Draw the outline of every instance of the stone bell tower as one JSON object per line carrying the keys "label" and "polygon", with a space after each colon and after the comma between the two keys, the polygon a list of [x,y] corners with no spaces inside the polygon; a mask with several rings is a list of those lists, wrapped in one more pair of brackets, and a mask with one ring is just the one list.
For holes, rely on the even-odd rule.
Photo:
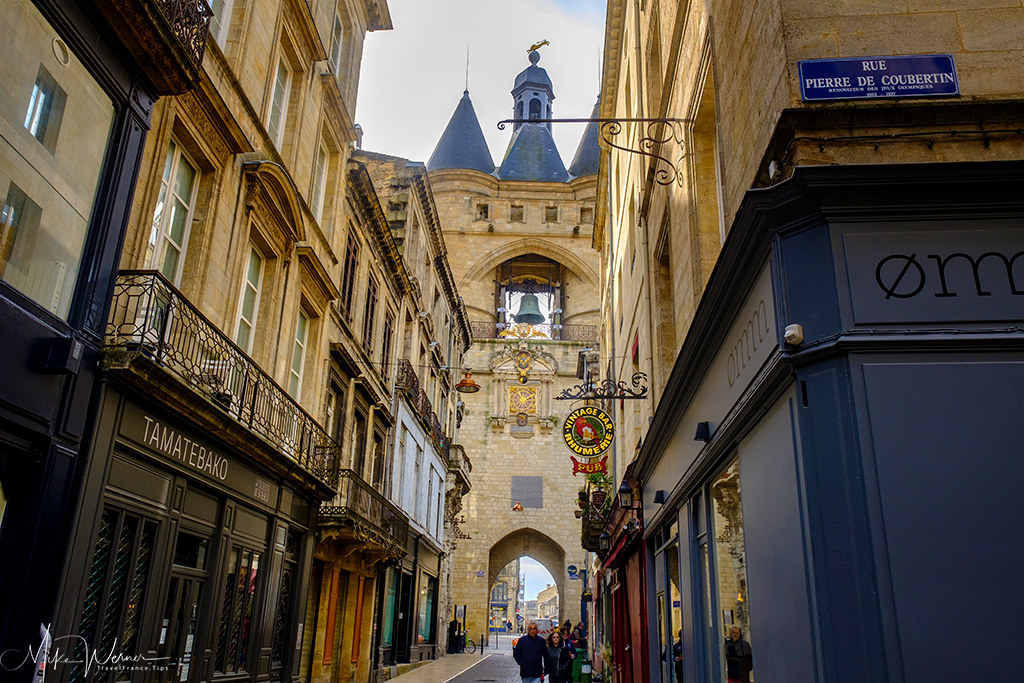
{"label": "stone bell tower", "polygon": [[[585,567],[576,502],[584,476],[573,477],[569,451],[561,441],[560,429],[566,415],[581,404],[556,399],[563,390],[575,387],[580,359],[597,353],[597,325],[600,317],[598,255],[591,247],[599,152],[595,128],[588,128],[567,170],[551,135],[551,123],[517,123],[500,166],[495,168],[467,91],[459,102],[427,165],[452,270],[470,316],[474,342],[465,359],[482,390],[462,398],[459,440],[472,464],[474,488],[464,499],[454,560],[453,602],[467,607],[467,630],[474,640],[496,623],[490,602],[492,585],[502,568],[517,558],[528,555],[546,567],[559,591],[560,619],[580,620],[583,580],[569,577],[568,566]],[[512,90],[514,118],[550,118],[554,91],[537,51],[529,53],[530,64],[516,76]]]}

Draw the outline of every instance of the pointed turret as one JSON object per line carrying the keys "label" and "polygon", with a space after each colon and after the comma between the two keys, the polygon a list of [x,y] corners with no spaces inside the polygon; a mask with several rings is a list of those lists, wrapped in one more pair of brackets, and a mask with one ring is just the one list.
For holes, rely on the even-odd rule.
{"label": "pointed turret", "polygon": [[601,151],[598,140],[599,128],[600,124],[593,120],[600,116],[600,99],[598,98],[591,115],[591,121],[586,128],[568,171],[571,176],[575,178],[592,175],[596,175],[598,171]]}
{"label": "pointed turret", "polygon": [[474,169],[488,174],[494,172],[494,164],[467,89],[466,90],[427,163],[428,170],[432,171],[442,169]]}
{"label": "pointed turret", "polygon": [[[504,158],[496,175],[500,180],[510,180],[566,182],[569,178],[552,136],[550,123],[517,123]],[[545,69],[537,66],[540,56],[538,52],[532,50],[529,54],[530,65],[516,77],[513,91],[513,119],[547,119],[552,117],[553,88]]]}

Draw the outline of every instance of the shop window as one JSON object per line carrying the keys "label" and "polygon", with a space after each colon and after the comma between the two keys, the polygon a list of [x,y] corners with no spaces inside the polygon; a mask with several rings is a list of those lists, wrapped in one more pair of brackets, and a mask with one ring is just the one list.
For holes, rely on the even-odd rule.
{"label": "shop window", "polygon": [[545,209],[545,216],[544,221],[547,223],[553,223],[558,222],[558,206],[546,206]]}
{"label": "shop window", "polygon": [[509,222],[525,222],[525,210],[524,206],[520,205],[510,205],[510,211]]}
{"label": "shop window", "polygon": [[[96,200],[115,111],[110,98],[63,41],[55,37],[54,29],[30,1],[20,0],[7,4],[0,18],[0,34],[8,37],[0,47],[0,60],[4,65],[4,78],[0,80],[0,94],[4,103],[2,127],[9,132],[0,137],[0,248],[0,279],[51,313],[66,319],[70,312],[93,207]],[[64,113],[75,111],[74,121],[64,121]]]}
{"label": "shop window", "polygon": [[476,220],[489,220],[490,215],[489,208],[490,208],[488,204],[482,204],[484,203],[476,205]]}
{"label": "shop window", "polygon": [[55,151],[57,139],[60,129],[67,95],[54,78],[44,67],[40,66],[25,117],[24,126],[52,155]]}
{"label": "shop window", "polygon": [[222,49],[226,47],[233,3],[233,0],[210,0],[209,4],[212,14],[210,21],[210,34]]}
{"label": "shop window", "polygon": [[344,267],[339,302],[339,306],[346,319],[350,322],[352,321],[352,307],[355,277],[358,264],[358,244],[353,236],[350,234],[347,241]]}
{"label": "shop window", "polygon": [[718,652],[720,670],[726,674],[723,678],[741,683],[753,682],[752,667],[753,660],[748,605],[739,464],[735,458],[711,486],[715,549],[714,553],[715,567],[714,577],[721,621],[721,629]]}
{"label": "shop window", "polygon": [[307,343],[308,343],[309,317],[304,311],[300,309],[297,317],[289,377],[289,387],[288,392],[291,397],[297,401],[300,399]]}
{"label": "shop window", "polygon": [[90,672],[86,667],[89,661],[85,648],[90,652],[117,653],[123,656],[126,667],[137,650],[137,639],[146,591],[152,565],[157,526],[155,522],[107,507],[102,513],[91,564],[87,576],[85,592],[78,628],[77,655],[71,663],[70,680],[79,681],[87,680]]}
{"label": "shop window", "polygon": [[378,286],[374,278],[370,277],[367,280],[366,298],[364,311],[363,330],[363,346],[369,356],[372,357],[377,303],[378,297]]}
{"label": "shop window", "polygon": [[424,581],[420,593],[417,635],[417,642],[421,644],[434,642],[435,632],[437,589],[437,578],[424,576]]}
{"label": "shop window", "polygon": [[394,634],[396,593],[397,583],[397,573],[394,568],[388,567],[385,574],[384,604],[382,618],[381,641],[381,647],[386,648],[392,646]]}
{"label": "shop window", "polygon": [[252,345],[258,312],[264,268],[264,259],[255,246],[250,243],[249,253],[246,267],[245,276],[240,297],[236,336],[235,340],[239,347],[247,354],[251,353]]}
{"label": "shop window", "polygon": [[248,671],[250,662],[250,650],[253,634],[252,630],[261,558],[261,553],[234,545],[231,553],[222,599],[215,664],[216,673],[224,674]]}
{"label": "shop window", "polygon": [[196,201],[199,176],[196,165],[187,157],[181,145],[172,139],[168,147],[157,204],[154,213],[146,255],[147,266],[158,270],[175,285],[179,285]]}

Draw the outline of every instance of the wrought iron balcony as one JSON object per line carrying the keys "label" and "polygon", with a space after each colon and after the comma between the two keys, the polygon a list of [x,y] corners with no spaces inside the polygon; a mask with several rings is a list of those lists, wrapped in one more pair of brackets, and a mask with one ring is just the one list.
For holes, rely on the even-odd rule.
{"label": "wrought iron balcony", "polygon": [[426,393],[421,387],[414,369],[409,360],[403,358],[399,363],[396,379],[396,388],[404,391],[407,395],[410,402],[417,410],[426,430],[432,437],[438,449],[447,458],[450,450],[450,441],[439,420],[432,409],[432,405]]}
{"label": "wrought iron balcony", "polygon": [[559,341],[598,342],[598,336],[597,327],[592,325],[558,325],[548,323],[528,326],[515,323],[500,323],[484,321],[470,322],[473,339],[493,339],[507,336],[516,338],[525,331],[533,339],[546,339]]}
{"label": "wrought iron balcony", "polygon": [[330,504],[321,506],[319,513],[321,527],[342,526],[351,529],[356,539],[380,550],[389,560],[396,560],[405,555],[409,532],[409,522],[405,514],[367,483],[352,470],[347,469],[340,471],[338,494]]}
{"label": "wrought iron balcony", "polygon": [[206,0],[95,0],[97,7],[114,29],[135,60],[152,82],[158,95],[174,95],[183,93],[195,87],[199,81],[199,70],[203,59],[212,13]]}
{"label": "wrought iron balcony", "polygon": [[134,352],[145,357],[212,402],[225,414],[320,481],[333,487],[338,475],[340,448],[324,429],[251,359],[200,312],[160,274],[154,271],[123,271],[118,275],[107,332],[106,347]]}

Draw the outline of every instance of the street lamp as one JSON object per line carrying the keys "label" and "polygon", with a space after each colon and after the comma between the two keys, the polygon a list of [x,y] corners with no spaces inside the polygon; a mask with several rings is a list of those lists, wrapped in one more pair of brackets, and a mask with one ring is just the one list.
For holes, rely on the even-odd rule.
{"label": "street lamp", "polygon": [[461,393],[475,393],[479,391],[480,387],[472,378],[472,372],[467,371],[464,378],[456,385],[455,390]]}
{"label": "street lamp", "polygon": [[625,481],[623,481],[618,490],[618,496],[620,508],[625,509],[630,509],[633,507],[634,493],[633,488]]}
{"label": "street lamp", "polygon": [[599,538],[599,550],[606,551],[610,549],[610,545],[611,537],[607,531],[603,531]]}

